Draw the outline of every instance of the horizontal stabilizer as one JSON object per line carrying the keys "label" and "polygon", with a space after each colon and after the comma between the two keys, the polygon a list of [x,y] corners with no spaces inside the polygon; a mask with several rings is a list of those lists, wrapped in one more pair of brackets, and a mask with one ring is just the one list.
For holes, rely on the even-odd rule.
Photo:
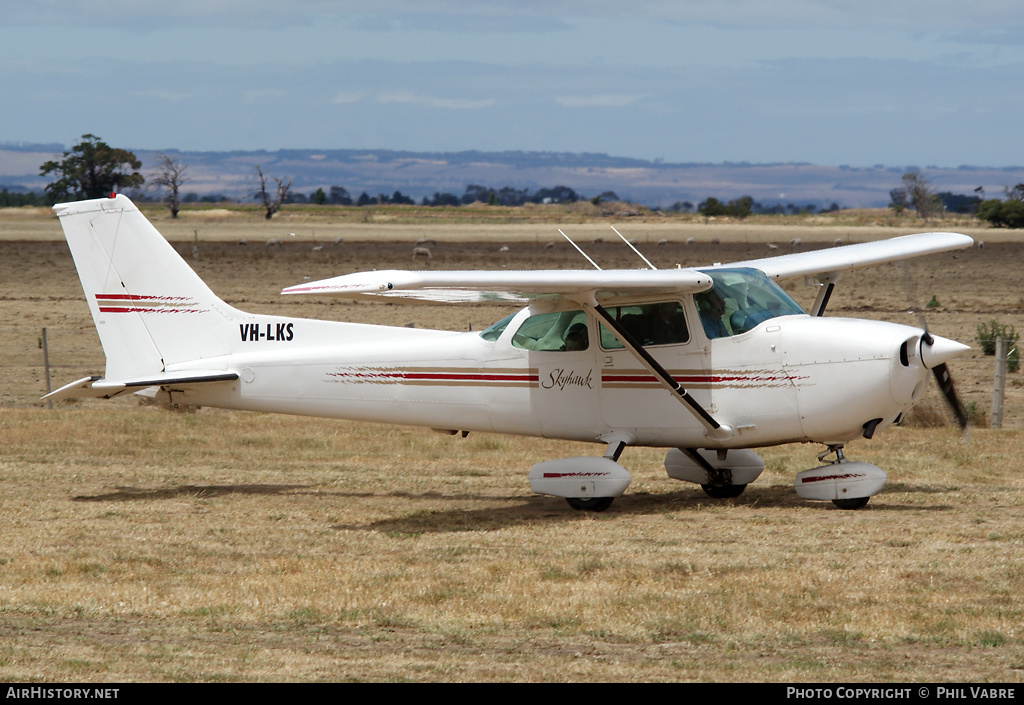
{"label": "horizontal stabilizer", "polygon": [[190,371],[186,372],[167,372],[150,375],[143,378],[127,380],[107,380],[96,377],[85,377],[62,387],[44,396],[43,400],[79,398],[111,398],[127,391],[136,391],[143,388],[173,386],[177,388],[238,380],[239,375],[235,372],[215,371]]}

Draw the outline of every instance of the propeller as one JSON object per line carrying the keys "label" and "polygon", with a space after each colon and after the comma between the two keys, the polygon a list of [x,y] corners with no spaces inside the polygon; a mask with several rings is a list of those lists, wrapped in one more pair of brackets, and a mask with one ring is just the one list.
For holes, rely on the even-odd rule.
{"label": "propeller", "polygon": [[895,264],[901,275],[908,297],[913,304],[910,312],[917,315],[922,331],[920,342],[920,357],[925,367],[930,370],[935,378],[937,385],[961,430],[965,431],[968,425],[967,415],[956,392],[952,376],[945,361],[970,348],[955,341],[931,335],[921,309],[915,305],[916,301],[913,284],[904,262],[899,262]]}
{"label": "propeller", "polygon": [[956,394],[951,374],[950,374],[946,363],[942,363],[932,368],[932,372],[937,382],[938,387],[946,400],[961,430],[966,430],[968,424],[968,420],[965,411]]}

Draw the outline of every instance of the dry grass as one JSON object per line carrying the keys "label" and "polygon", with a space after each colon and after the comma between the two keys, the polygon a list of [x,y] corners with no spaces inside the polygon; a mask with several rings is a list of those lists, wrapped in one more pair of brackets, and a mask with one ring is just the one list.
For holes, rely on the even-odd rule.
{"label": "dry grass", "polygon": [[663,476],[660,451],[632,449],[623,458],[636,477],[628,494],[601,516],[571,512],[561,500],[529,494],[523,475],[531,462],[595,449],[489,435],[454,438],[417,430],[207,410],[191,414],[116,405],[48,412],[36,409],[3,410],[0,484],[5,529],[0,566],[0,679],[57,681],[218,680],[503,680],[1020,681],[1024,672],[1024,538],[1018,433],[977,431],[963,444],[949,429],[893,430],[887,443],[859,447],[857,456],[890,470],[890,487],[863,511],[845,512],[794,497],[792,473],[815,462],[809,446],[768,450],[766,475],[738,500],[717,501]]}

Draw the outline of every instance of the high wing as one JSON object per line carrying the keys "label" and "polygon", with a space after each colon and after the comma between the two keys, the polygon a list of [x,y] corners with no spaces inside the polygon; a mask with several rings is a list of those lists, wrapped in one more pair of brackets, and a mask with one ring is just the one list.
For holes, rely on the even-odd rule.
{"label": "high wing", "polygon": [[382,296],[408,301],[426,301],[448,303],[528,303],[535,300],[551,298],[573,299],[656,293],[696,293],[710,288],[713,282],[709,276],[693,269],[667,269],[663,270],[542,270],[510,271],[446,271],[428,272],[389,270],[356,273],[289,287],[283,290],[282,294],[329,294],[355,298],[361,297]]}
{"label": "high wing", "polygon": [[[524,271],[418,271],[386,270],[356,273],[288,287],[282,294],[328,294],[352,298],[385,297],[407,302],[472,303],[526,303],[543,299],[564,298],[574,300],[630,295],[696,293],[711,288],[711,278],[696,268],[653,270],[546,270]],[[726,264],[716,264],[715,267],[749,267],[763,271],[774,280],[825,274],[834,277],[845,271],[920,256],[970,247],[974,242],[972,238],[958,233],[935,232],[903,236],[890,239]]]}
{"label": "high wing", "polygon": [[859,268],[931,254],[968,248],[974,244],[974,240],[968,236],[956,233],[942,232],[933,232],[903,236],[885,240],[796,253],[723,265],[730,267],[749,267],[762,271],[774,280],[780,280],[828,273],[835,274]]}

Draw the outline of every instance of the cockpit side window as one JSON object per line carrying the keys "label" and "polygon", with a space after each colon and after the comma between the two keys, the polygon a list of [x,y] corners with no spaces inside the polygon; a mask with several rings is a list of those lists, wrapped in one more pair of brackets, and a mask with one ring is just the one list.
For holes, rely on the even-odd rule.
{"label": "cockpit side window", "polygon": [[[610,315],[638,342],[645,347],[654,345],[681,344],[689,341],[689,334],[681,303],[677,301],[606,307]],[[602,324],[600,329],[601,333],[601,347],[606,350],[623,349],[622,345],[609,329]]]}
{"label": "cockpit side window", "polygon": [[589,335],[586,314],[581,310],[574,310],[534,315],[526,319],[512,337],[512,346],[522,349],[537,351],[580,351],[589,349]]}
{"label": "cockpit side window", "polygon": [[775,317],[805,313],[795,301],[763,273],[754,268],[701,270],[713,279],[713,288],[694,295],[694,300],[700,315],[703,330],[710,340],[744,333],[764,321]]}

